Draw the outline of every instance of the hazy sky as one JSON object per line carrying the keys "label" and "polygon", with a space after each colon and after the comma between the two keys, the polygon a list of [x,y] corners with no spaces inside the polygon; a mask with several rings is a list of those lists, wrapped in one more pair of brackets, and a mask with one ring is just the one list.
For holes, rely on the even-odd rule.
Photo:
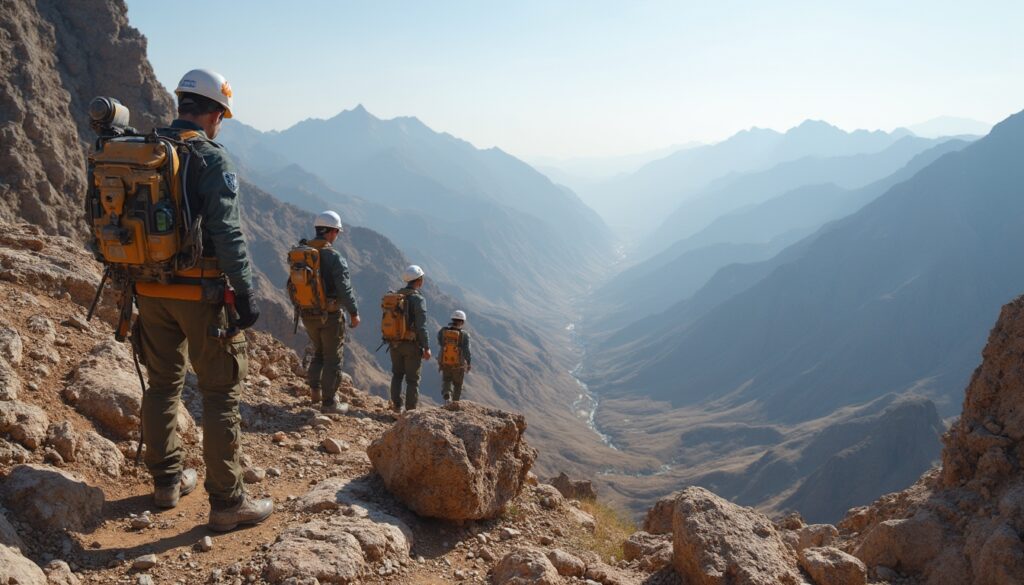
{"label": "hazy sky", "polygon": [[275,1],[128,0],[130,22],[149,38],[149,56],[161,81],[171,89],[190,67],[209,67],[226,75],[234,89],[237,119],[263,130],[283,129],[305,118],[327,118],[361,103],[377,117],[416,116],[435,129],[467,139],[479,147],[499,146],[515,155],[564,157],[634,153],[693,140],[714,141],[751,126],[786,129],[808,118],[827,120],[843,128],[889,129],[947,114],[994,122],[1024,108],[1024,1],[796,2],[534,0],[484,1]]}

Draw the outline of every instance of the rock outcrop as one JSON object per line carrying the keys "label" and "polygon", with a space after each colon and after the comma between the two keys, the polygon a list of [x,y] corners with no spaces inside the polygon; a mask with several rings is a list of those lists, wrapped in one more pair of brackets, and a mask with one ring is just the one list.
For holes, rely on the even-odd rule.
{"label": "rock outcrop", "polygon": [[450,520],[494,518],[520,490],[538,453],[522,438],[527,424],[522,416],[484,407],[467,400],[439,409],[416,410],[402,416],[394,426],[368,447],[367,454],[389,490],[417,514]]}
{"label": "rock outcrop", "polygon": [[565,472],[561,472],[558,476],[549,479],[548,483],[552,485],[566,498],[580,500],[597,500],[597,494],[591,481],[587,480],[572,480]]}
{"label": "rock outcrop", "polygon": [[49,467],[27,464],[15,466],[0,486],[0,497],[5,507],[23,521],[30,522],[36,529],[56,531],[63,530],[83,530],[92,526],[100,517],[104,501],[103,491],[92,486],[76,475]]}
{"label": "rock outcrop", "polygon": [[702,488],[691,487],[682,491],[675,505],[673,524],[673,561],[675,569],[692,585],[800,585],[802,581],[793,550],[786,546],[776,528],[767,517],[751,509],[739,507]]}
{"label": "rock outcrop", "polygon": [[892,571],[912,577],[927,585],[1000,585],[1024,582],[1024,495],[1024,371],[1020,367],[1020,356],[1024,354],[1024,296],[1004,306],[983,353],[983,363],[974,373],[966,391],[962,415],[945,436],[941,470],[924,475],[918,483],[903,492],[886,495],[870,506],[851,510],[839,526],[846,548],[863,561],[872,573],[881,576]]}
{"label": "rock outcrop", "polygon": [[510,552],[501,559],[493,571],[493,581],[495,585],[558,585],[562,582],[558,571],[542,550],[532,548],[525,548]]}
{"label": "rock outcrop", "polygon": [[[86,108],[95,95],[115,95],[133,111],[133,123],[142,130],[153,126],[156,121],[169,119],[173,105],[170,96],[162,89],[145,57],[145,38],[128,24],[123,0],[90,0],[68,3],[51,0],[5,0],[0,11],[0,54],[5,56],[0,65],[0,168],[5,172],[0,187],[0,219],[10,221],[20,217],[44,228],[49,233],[84,236],[85,224],[81,221],[82,197],[85,190],[84,152],[91,135]],[[95,56],[103,61],[103,67],[94,67],[89,60]]]}

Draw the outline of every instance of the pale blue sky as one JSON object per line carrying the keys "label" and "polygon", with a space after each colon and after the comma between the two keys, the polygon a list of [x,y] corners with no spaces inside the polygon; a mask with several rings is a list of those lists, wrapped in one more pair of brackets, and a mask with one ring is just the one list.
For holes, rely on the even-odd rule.
{"label": "pale blue sky", "polygon": [[222,72],[234,87],[237,119],[263,130],[282,129],[306,118],[328,118],[361,102],[378,117],[416,116],[435,129],[467,139],[479,147],[497,146],[522,157],[627,154],[695,140],[711,142],[753,125],[784,130],[807,118],[824,119],[844,128],[889,129],[947,114],[994,122],[1024,108],[1024,1],[731,2],[555,0],[394,2],[272,1],[128,0],[130,22],[149,38],[149,55],[159,79],[170,89],[190,67],[208,67]]}

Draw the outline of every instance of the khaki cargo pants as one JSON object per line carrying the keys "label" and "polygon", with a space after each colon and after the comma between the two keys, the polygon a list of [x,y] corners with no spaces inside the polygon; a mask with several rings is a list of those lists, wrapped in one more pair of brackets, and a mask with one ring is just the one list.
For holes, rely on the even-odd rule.
{"label": "khaki cargo pants", "polygon": [[464,380],[466,373],[466,366],[460,366],[458,367],[442,367],[441,371],[442,375],[442,397],[446,400],[450,399],[456,401],[460,401]]}
{"label": "khaki cargo pants", "polygon": [[340,382],[344,358],[343,353],[345,329],[344,314],[340,311],[328,314],[325,320],[318,316],[303,316],[302,321],[312,343],[314,350],[308,373],[308,382],[311,388],[321,388],[323,404],[333,403]]}
{"label": "khaki cargo pants", "polygon": [[416,408],[418,401],[418,389],[421,375],[423,351],[416,342],[408,341],[391,344],[390,355],[392,363],[392,377],[390,391],[392,404],[400,408],[403,406],[402,391],[403,379],[406,383],[406,388],[404,404],[406,410],[412,410]]}
{"label": "khaki cargo pants", "polygon": [[239,501],[243,494],[242,470],[239,461],[240,424],[239,403],[248,366],[245,337],[241,334],[229,340],[208,337],[210,326],[227,327],[224,309],[217,305],[192,301],[146,297],[139,295],[138,302],[141,324],[141,357],[145,362],[149,377],[149,386],[142,402],[142,425],[146,449],[145,462],[157,485],[172,484],[183,470],[183,451],[177,431],[177,415],[186,372],[186,354],[197,376],[203,402],[203,454],[206,470],[204,486],[214,507],[228,506]]}

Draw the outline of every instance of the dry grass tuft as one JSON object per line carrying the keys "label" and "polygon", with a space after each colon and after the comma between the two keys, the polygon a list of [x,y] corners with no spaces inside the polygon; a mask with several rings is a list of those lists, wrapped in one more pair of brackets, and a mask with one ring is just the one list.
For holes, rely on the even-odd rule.
{"label": "dry grass tuft", "polygon": [[619,560],[623,558],[623,542],[638,529],[635,522],[625,513],[595,500],[582,500],[579,507],[594,517],[596,526],[595,532],[584,539],[585,545],[599,555],[603,561],[611,563],[612,559]]}

